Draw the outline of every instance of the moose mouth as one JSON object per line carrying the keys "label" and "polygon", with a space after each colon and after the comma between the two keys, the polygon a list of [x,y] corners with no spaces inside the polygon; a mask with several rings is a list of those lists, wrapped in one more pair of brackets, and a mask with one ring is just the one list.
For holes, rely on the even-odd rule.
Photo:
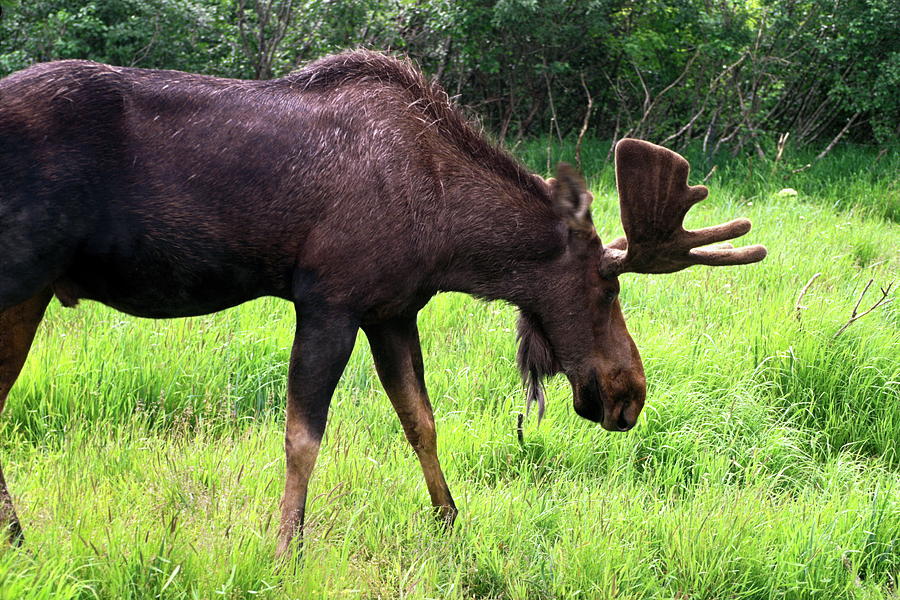
{"label": "moose mouth", "polygon": [[593,422],[600,423],[603,428],[609,431],[615,431],[622,432],[630,430],[636,422],[629,422],[626,416],[626,403],[618,403],[609,411],[605,410],[606,398],[596,375],[592,373],[586,384],[573,386],[573,403],[575,411],[579,416]]}
{"label": "moose mouth", "polygon": [[573,390],[574,394],[573,401],[575,412],[580,416],[588,420],[602,424],[604,416],[603,397],[596,375],[592,373],[586,384],[582,385],[573,386]]}

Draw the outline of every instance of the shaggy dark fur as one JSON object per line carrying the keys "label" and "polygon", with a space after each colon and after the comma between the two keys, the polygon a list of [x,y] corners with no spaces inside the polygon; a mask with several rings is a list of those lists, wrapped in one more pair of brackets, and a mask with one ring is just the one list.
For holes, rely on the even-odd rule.
{"label": "shaggy dark fur", "polygon": [[561,368],[554,355],[553,350],[536,316],[520,311],[517,326],[517,336],[519,343],[517,354],[517,363],[522,378],[527,388],[526,403],[526,415],[533,403],[538,402],[538,420],[542,418],[545,411],[545,397],[543,385],[543,380],[560,372]]}
{"label": "shaggy dark fur", "polygon": [[468,159],[490,167],[495,174],[501,175],[526,191],[539,197],[545,196],[542,181],[531,174],[512,156],[488,140],[476,124],[467,120],[459,108],[451,103],[444,89],[435,81],[430,81],[407,59],[399,59],[374,52],[356,51],[318,59],[299,71],[288,76],[283,80],[306,91],[328,91],[347,86],[362,85],[375,88],[389,88],[392,94],[400,90],[409,102],[404,109],[416,113],[425,129],[431,129],[447,141],[448,147],[465,155]]}

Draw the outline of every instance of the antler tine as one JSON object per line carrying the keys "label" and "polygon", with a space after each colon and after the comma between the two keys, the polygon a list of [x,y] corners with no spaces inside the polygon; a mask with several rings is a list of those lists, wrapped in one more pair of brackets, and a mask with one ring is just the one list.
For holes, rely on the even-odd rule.
{"label": "antler tine", "polygon": [[749,219],[737,219],[723,224],[691,231],[683,229],[683,221],[689,209],[708,195],[706,186],[688,186],[689,163],[681,156],[670,150],[641,140],[623,139],[616,145],[615,156],[617,186],[620,199],[621,219],[627,236],[615,240],[606,246],[604,271],[611,275],[627,272],[650,273],[666,273],[681,270],[695,264],[718,266],[745,264],[761,261],[768,253],[762,245],[756,245],[735,249],[729,244],[720,243],[746,234],[752,228]]}

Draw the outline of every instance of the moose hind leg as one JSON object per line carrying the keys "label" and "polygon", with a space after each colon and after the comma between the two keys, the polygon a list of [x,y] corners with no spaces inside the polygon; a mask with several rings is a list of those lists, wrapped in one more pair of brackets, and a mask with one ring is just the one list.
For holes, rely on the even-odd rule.
{"label": "moose hind leg", "polygon": [[432,503],[436,509],[438,518],[448,526],[452,525],[458,512],[438,460],[435,423],[424,380],[424,368],[415,316],[412,316],[369,327],[365,331],[369,340],[377,372],[401,422],[406,436],[420,462]]}
{"label": "moose hind leg", "polygon": [[[39,324],[52,294],[48,289],[23,302],[0,312],[0,412],[3,409],[6,399],[24,364]],[[10,543],[20,545],[23,540],[22,531],[2,471],[0,467],[0,528],[6,527]]]}

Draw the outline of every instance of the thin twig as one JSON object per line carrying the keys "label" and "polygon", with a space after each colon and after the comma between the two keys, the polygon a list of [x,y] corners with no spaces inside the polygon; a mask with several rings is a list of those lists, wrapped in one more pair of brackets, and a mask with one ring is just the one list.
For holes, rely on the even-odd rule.
{"label": "thin twig", "polygon": [[864,288],[864,289],[857,301],[855,305],[851,316],[856,316],[859,307],[863,298],[874,281],[874,279],[870,279]]}
{"label": "thin twig", "polygon": [[543,73],[545,81],[549,105],[551,112],[550,127],[548,133],[547,158],[547,164],[546,171],[549,173],[551,169],[552,145],[552,139],[554,126],[556,126],[556,132],[561,146],[562,144],[562,137],[559,129],[555,107],[553,99],[551,83],[547,71],[547,67],[546,58],[543,59],[544,66]]}
{"label": "thin twig", "polygon": [[562,144],[562,137],[558,122],[557,114],[552,92],[552,87],[548,72],[548,68],[546,62],[546,58],[544,58],[544,65],[543,74],[545,79],[550,109],[551,109],[551,134],[554,127],[555,127],[559,142]]}
{"label": "thin twig", "polygon": [[580,171],[582,171],[581,154],[581,148],[583,139],[588,127],[593,105],[593,100],[585,81],[584,72],[579,73],[582,86],[587,96],[587,105],[585,114],[581,129],[578,136],[575,149],[575,153],[576,163]]}
{"label": "thin twig", "polygon": [[603,162],[609,162],[610,158],[613,154],[615,146],[618,141],[619,128],[620,124],[619,119],[618,113],[616,116],[614,133],[613,134],[612,141],[607,154]]}
{"label": "thin twig", "polygon": [[847,323],[838,330],[834,336],[835,339],[854,322],[862,318],[873,311],[880,306],[886,305],[893,301],[893,298],[888,298],[894,282],[889,283],[886,288],[879,288],[883,296],[877,301],[867,310],[862,313],[857,314],[860,305],[864,296],[874,281],[874,279],[870,279],[857,301],[850,318]]}
{"label": "thin twig", "polygon": [[658,145],[665,145],[669,142],[677,138],[693,126],[693,125],[705,110],[705,103],[696,114],[681,128],[676,132],[661,141]]}
{"label": "thin twig", "polygon": [[802,311],[808,307],[802,305],[801,302],[810,287],[817,278],[821,276],[822,272],[816,272],[805,285],[800,292],[795,305],[796,319],[801,323],[801,317]]}
{"label": "thin twig", "polygon": [[644,92],[643,114],[636,128],[640,136],[647,134],[643,128],[653,110],[658,103],[661,97],[681,83],[689,71],[694,61],[699,54],[699,49],[686,63],[684,70],[675,80],[671,82],[658,93],[655,98],[651,98],[650,92],[638,67],[632,60],[631,63],[638,77]]}
{"label": "thin twig", "polygon": [[786,132],[783,134],[779,135],[777,146],[777,152],[775,157],[774,162],[777,163],[781,160],[790,132]]}
{"label": "thin twig", "polygon": [[833,148],[848,130],[861,113],[861,111],[858,111],[850,118],[846,124],[821,153],[816,156],[816,161],[823,159]]}

